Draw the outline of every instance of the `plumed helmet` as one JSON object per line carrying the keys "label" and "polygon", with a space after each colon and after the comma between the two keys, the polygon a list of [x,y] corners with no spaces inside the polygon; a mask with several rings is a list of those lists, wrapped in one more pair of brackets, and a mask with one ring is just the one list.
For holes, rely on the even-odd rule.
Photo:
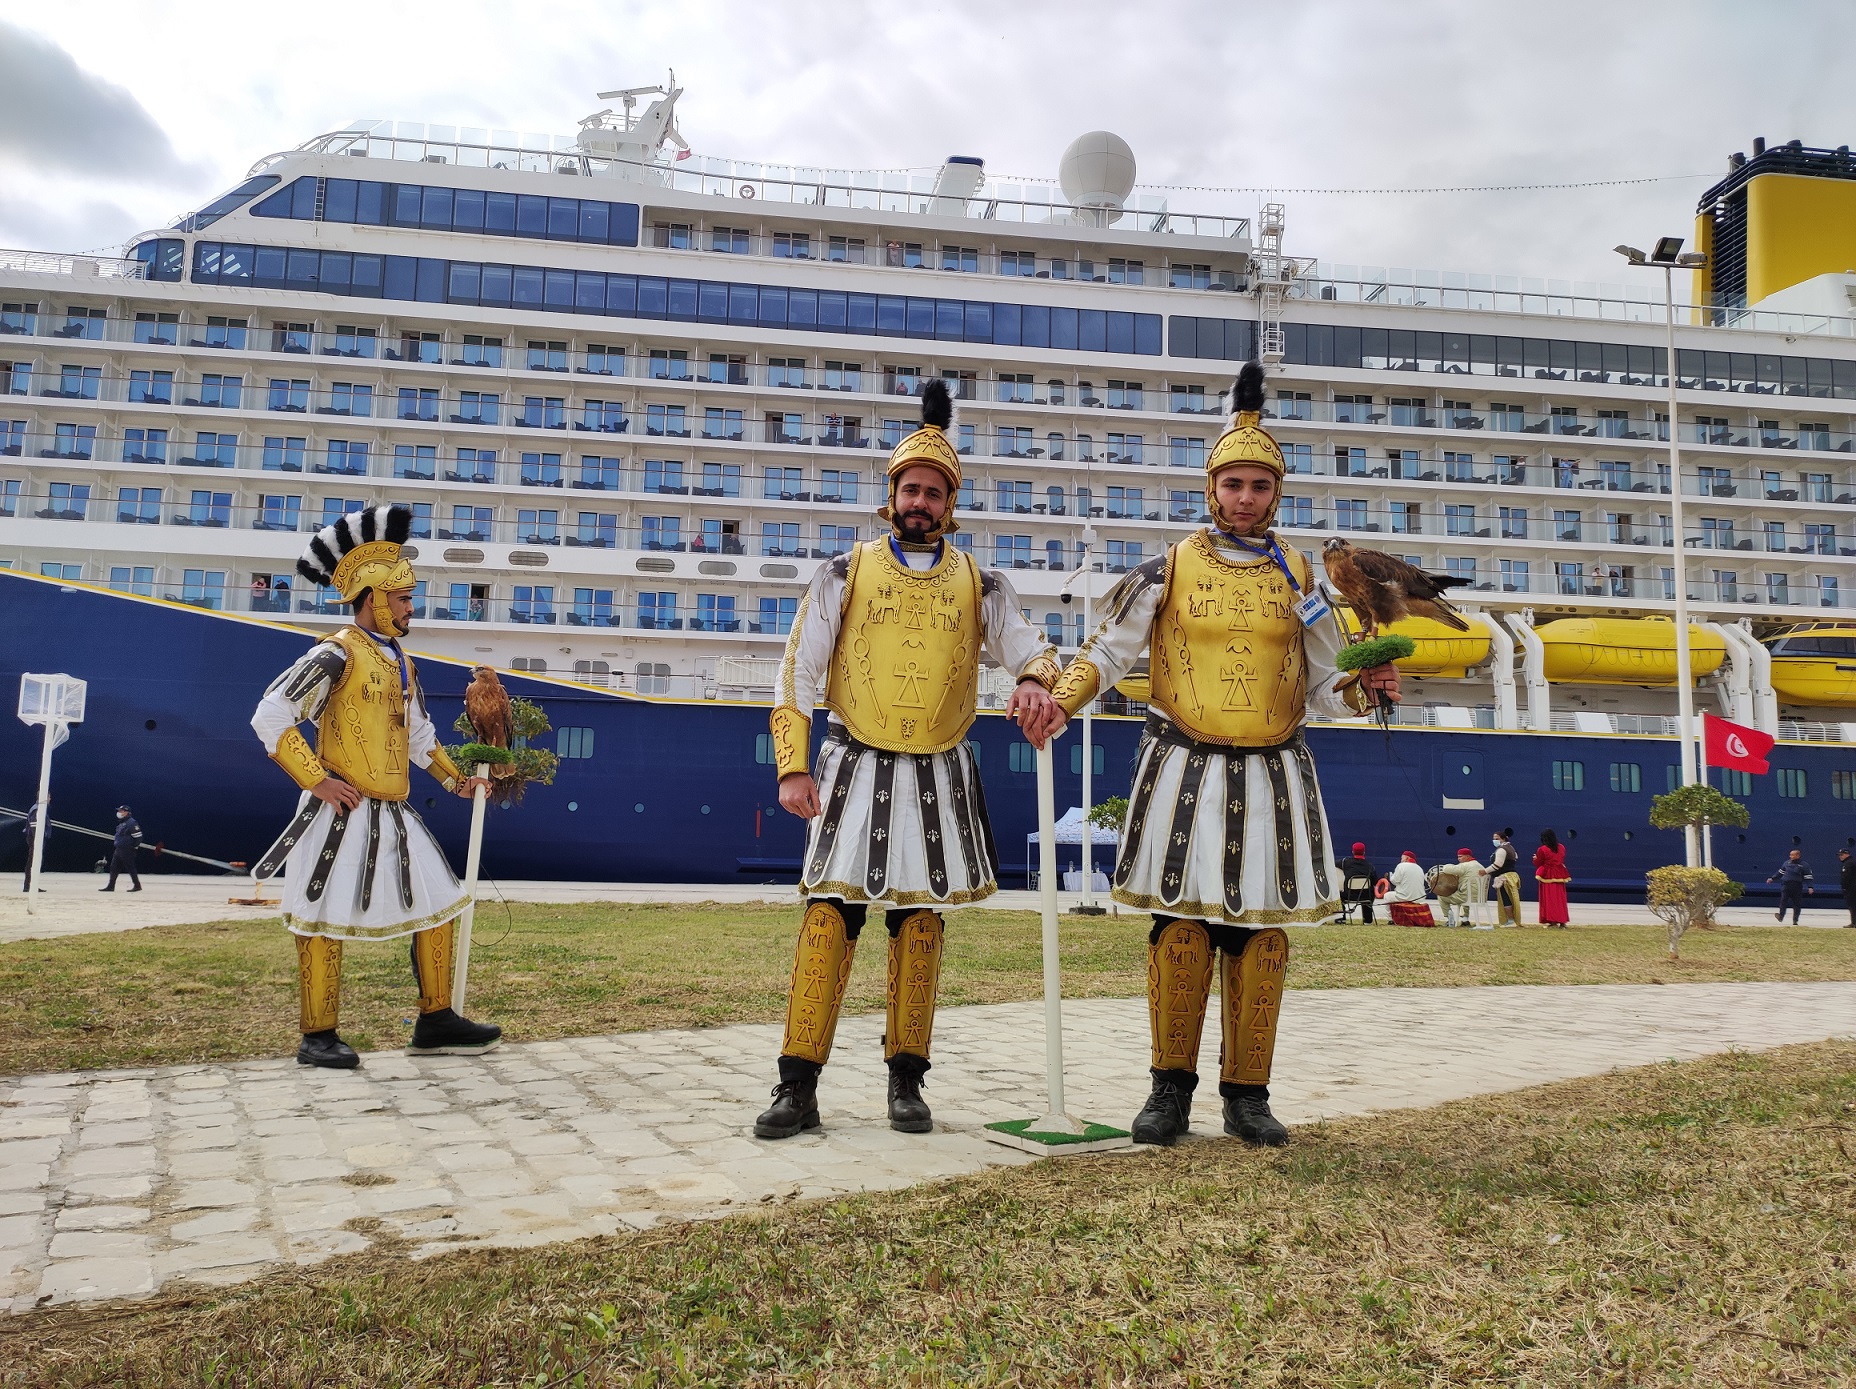
{"label": "plumed helmet", "polygon": [[1278,484],[1276,500],[1255,533],[1262,534],[1272,524],[1280,501],[1280,485],[1286,471],[1285,459],[1277,442],[1260,424],[1264,400],[1264,371],[1255,360],[1244,363],[1235,381],[1233,389],[1233,413],[1231,425],[1214,444],[1207,461],[1206,493],[1208,510],[1223,528],[1230,529],[1215,499],[1215,480],[1220,471],[1233,465],[1246,464],[1264,467],[1272,472]]}
{"label": "plumed helmet", "polygon": [[372,590],[375,616],[382,632],[396,637],[405,631],[392,620],[383,594],[411,590],[417,582],[411,563],[401,556],[401,548],[410,535],[411,512],[404,506],[381,506],[344,514],[314,535],[296,565],[297,573],[317,585],[332,587],[345,602],[354,603],[364,591]]}
{"label": "plumed helmet", "polygon": [[947,385],[943,380],[930,380],[922,391],[921,426],[900,442],[892,452],[888,466],[889,502],[878,511],[884,520],[893,522],[893,506],[896,486],[901,473],[913,465],[928,465],[941,472],[949,484],[949,512],[932,538],[938,538],[959,529],[953,515],[953,500],[960,490],[962,479],[959,455],[948,435],[953,419],[953,401]]}

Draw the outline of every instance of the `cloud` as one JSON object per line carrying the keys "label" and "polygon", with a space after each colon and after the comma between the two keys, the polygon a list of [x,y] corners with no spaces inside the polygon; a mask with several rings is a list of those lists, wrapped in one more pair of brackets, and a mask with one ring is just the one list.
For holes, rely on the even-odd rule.
{"label": "cloud", "polygon": [[103,176],[154,184],[167,183],[195,172],[180,159],[168,137],[131,92],[83,70],[63,48],[39,35],[0,19],[0,159],[36,170],[92,177]]}

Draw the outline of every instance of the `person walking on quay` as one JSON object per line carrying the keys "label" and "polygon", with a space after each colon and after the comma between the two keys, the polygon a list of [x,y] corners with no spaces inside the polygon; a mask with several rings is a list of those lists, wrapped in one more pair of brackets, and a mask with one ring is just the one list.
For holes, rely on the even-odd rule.
{"label": "person walking on quay", "polygon": [[1850,916],[1849,927],[1856,928],[1856,857],[1849,847],[1839,849],[1839,865],[1840,887]]}
{"label": "person walking on quay", "polygon": [[[927,1070],[944,939],[943,910],[976,903],[996,893],[996,855],[969,729],[975,719],[981,654],[1018,678],[1006,712],[1040,748],[1063,722],[1049,691],[1059,672],[1052,646],[1026,618],[1006,577],[981,567],[951,539],[962,464],[948,433],[953,406],[945,383],[931,380],[922,393],[922,426],[897,445],[888,463],[889,502],[877,512],[888,527],[819,568],[794,618],[776,686],[771,735],[781,806],[809,822],[798,891],[806,902],[796,948],[772,1105],[754,1121],[756,1137],[781,1140],[820,1126],[817,1083],[829,1056],[857,942],[870,907],[883,906],[888,937],[888,1009],[884,1040],[890,1125],[900,1132],[927,1133],[934,1125],[920,1088]],[[814,775],[810,729],[821,686],[831,719]]]}
{"label": "person walking on quay", "polygon": [[[25,850],[23,892],[28,893],[33,891],[33,871],[34,853],[40,826],[44,816],[44,805],[35,802],[27,811],[21,826]],[[46,890],[41,884],[37,890],[42,892]]]}
{"label": "person walking on quay", "polygon": [[142,832],[129,807],[119,805],[109,868],[109,881],[100,891],[114,891],[118,876],[126,872],[132,880],[131,892],[142,891],[136,857],[143,838]]}
{"label": "person walking on quay", "polygon": [[1374,922],[1374,886],[1378,877],[1376,870],[1365,856],[1366,845],[1362,842],[1354,842],[1350,856],[1339,863],[1343,917],[1348,909],[1359,907],[1364,925]]}
{"label": "person walking on quay", "polygon": [[[307,581],[334,589],[353,610],[353,621],[313,646],[269,686],[250,721],[266,752],[302,789],[295,818],[252,870],[256,882],[284,874],[283,924],[295,937],[299,969],[301,1039],[298,1064],[335,1068],[355,1068],[361,1059],[337,1034],[343,943],[411,937],[411,956],[420,1009],[406,1050],[410,1054],[478,1055],[499,1045],[500,1028],[465,1020],[451,1006],[455,919],[470,902],[433,835],[410,803],[409,768],[421,765],[449,791],[468,801],[487,779],[467,776],[450,760],[427,713],[422,684],[398,640],[410,631],[416,575],[400,549],[410,534],[411,512],[400,505],[346,514],[313,536],[297,570]],[[314,750],[297,726],[308,719],[319,726]]]}
{"label": "person walking on quay", "polygon": [[1488,871],[1490,889],[1497,903],[1496,925],[1521,926],[1521,901],[1518,853],[1512,843],[1513,829],[1505,828],[1496,832],[1492,838],[1493,851]]}
{"label": "person walking on quay", "polygon": [[1118,903],[1152,913],[1148,958],[1152,1091],[1131,1127],[1135,1143],[1170,1145],[1187,1131],[1214,966],[1221,968],[1222,1054],[1219,1070],[1224,1132],[1251,1144],[1282,1145],[1289,1133],[1270,1110],[1268,1085],[1289,949],[1284,923],[1317,923],[1337,912],[1343,882],[1336,867],[1315,765],[1302,733],[1309,716],[1344,718],[1365,711],[1379,692],[1398,698],[1398,671],[1388,663],[1355,675],[1337,669],[1346,634],[1315,579],[1310,560],[1271,531],[1286,468],[1282,448],[1260,425],[1264,373],[1255,361],[1244,366],[1234,389],[1235,418],[1210,451],[1204,485],[1211,522],[1127,574],[1106,599],[1106,619],[1064,670],[1054,695],[1071,718],[1150,654],[1150,711],[1138,748],[1111,894]]}
{"label": "person walking on quay", "polygon": [[1800,849],[1791,849],[1787,858],[1766,881],[1779,883],[1781,890],[1780,903],[1774,919],[1782,922],[1786,911],[1791,910],[1794,925],[1799,924],[1805,895],[1814,894],[1813,875],[1808,863],[1804,862]]}
{"label": "person walking on quay", "polygon": [[1566,852],[1551,829],[1543,829],[1540,836],[1540,844],[1534,853],[1533,864],[1537,886],[1539,923],[1544,927],[1565,929],[1569,920],[1566,886],[1570,881],[1565,864]]}

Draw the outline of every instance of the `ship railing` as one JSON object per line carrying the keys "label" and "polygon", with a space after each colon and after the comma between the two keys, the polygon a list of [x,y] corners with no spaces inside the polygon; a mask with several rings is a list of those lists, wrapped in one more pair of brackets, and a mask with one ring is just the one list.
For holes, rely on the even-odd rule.
{"label": "ship railing", "polygon": [[[1582,282],[1444,271],[1349,266],[1317,262],[1290,282],[1289,297],[1308,300],[1577,318],[1660,325],[1665,322],[1665,304],[1649,284]],[[1736,309],[1676,302],[1677,326],[1700,325],[1793,335],[1856,337],[1856,318],[1839,316]],[[1513,363],[1518,375],[1524,364]]]}
{"label": "ship railing", "polygon": [[1777,733],[1781,741],[1856,744],[1856,722],[1827,722],[1780,719],[1777,726]]}
{"label": "ship railing", "polygon": [[137,280],[145,278],[146,264],[138,259],[95,254],[66,254],[17,249],[0,249],[0,273],[56,275],[78,280]]}
{"label": "ship railing", "polygon": [[[306,142],[299,151],[408,162],[604,178],[700,195],[752,202],[840,208],[1038,224],[1098,225],[1117,231],[1248,240],[1249,218],[1171,212],[1164,197],[1138,191],[1117,218],[1070,207],[1056,188],[1036,183],[987,182],[972,199],[935,198],[933,172],[832,170],[697,156],[668,161],[622,160],[583,151],[574,137],[370,119]],[[284,157],[273,155],[253,167],[254,174]]]}

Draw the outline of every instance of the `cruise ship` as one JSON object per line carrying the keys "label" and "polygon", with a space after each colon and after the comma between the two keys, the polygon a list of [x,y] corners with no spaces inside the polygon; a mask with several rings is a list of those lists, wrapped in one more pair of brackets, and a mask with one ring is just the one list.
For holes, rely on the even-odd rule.
{"label": "cruise ship", "polygon": [[[1203,522],[1203,468],[1242,360],[1267,363],[1272,427],[1291,463],[1279,525],[1310,552],[1336,532],[1462,579],[1468,634],[1421,625],[1395,730],[1334,724],[1311,736],[1358,798],[1329,787],[1336,835],[1439,858],[1498,824],[1559,827],[1591,892],[1632,892],[1673,841],[1647,827],[1648,797],[1675,784],[1673,485],[1680,487],[1698,705],[1779,734],[1773,777],[1714,776],[1755,810],[1721,860],[1747,877],[1795,843],[1830,861],[1856,789],[1856,340],[1856,251],[1797,231],[1800,218],[1848,226],[1856,177],[1849,151],[1757,143],[1700,202],[1695,242],[1710,258],[1675,313],[1679,417],[1671,424],[1662,277],[1609,285],[1346,265],[1295,254],[1282,205],[1250,218],[1183,212],[1136,182],[1133,151],[1106,131],[1079,137],[1050,185],[1000,182],[972,155],[917,174],[841,172],[691,156],[677,131],[675,81],[617,93],[570,138],[368,119],[259,160],[238,187],[111,257],[0,251],[0,674],[60,668],[93,681],[93,718],[61,752],[54,818],[101,826],[121,799],[170,822],[167,842],[231,862],[252,860],[292,795],[242,725],[270,673],[347,612],[292,572],[308,534],[347,510],[393,501],[413,510],[419,649],[443,704],[475,663],[493,664],[552,712],[564,771],[513,816],[491,871],[603,878],[791,876],[800,831],[775,809],[763,707],[799,598],[818,565],[873,532],[888,448],[914,426],[923,382],[949,382],[966,469],[955,542],[1011,577],[1027,613],[1066,652],[1115,578]],[[1027,752],[996,715],[976,724],[1008,876],[1033,817]],[[1096,797],[1124,792],[1142,693],[1138,678],[1101,701],[1090,760]],[[0,808],[25,806],[37,785],[33,739],[0,750]],[[1080,801],[1083,747],[1070,735],[1058,793]],[[1008,686],[992,672],[981,699],[996,711]]]}

